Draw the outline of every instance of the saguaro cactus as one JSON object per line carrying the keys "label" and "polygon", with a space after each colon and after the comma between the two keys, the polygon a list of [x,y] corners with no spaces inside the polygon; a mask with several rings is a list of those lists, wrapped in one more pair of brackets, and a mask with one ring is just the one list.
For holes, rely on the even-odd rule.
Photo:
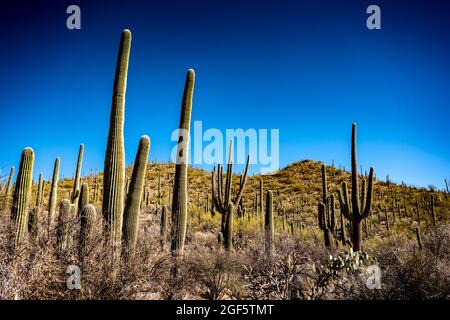
{"label": "saguaro cactus", "polygon": [[228,201],[228,207],[227,209],[228,213],[226,215],[227,219],[226,222],[225,233],[224,242],[224,246],[227,251],[230,251],[233,247],[233,243],[232,239],[233,233],[233,218],[234,204],[230,201],[229,203]]}
{"label": "saguaro cactus", "polygon": [[15,245],[21,244],[26,237],[29,214],[28,207],[32,184],[32,178],[34,162],[34,150],[28,147],[23,150],[14,192],[11,214],[11,218],[15,223]]}
{"label": "saguaro cactus", "polygon": [[125,98],[128,66],[131,43],[131,32],[125,29],[122,33],[119,49],[115,77],[110,118],[110,123],[104,167],[103,192],[102,212],[107,227],[106,231],[109,237],[115,254],[119,253],[121,243],[124,205],[125,169],[124,138],[124,120]]}
{"label": "saguaro cactus", "polygon": [[139,222],[140,202],[141,204],[144,188],[145,178],[147,163],[150,146],[150,140],[148,136],[144,135],[140,139],[130,183],[124,214],[124,237],[126,252],[132,252],[135,248],[136,245]]}
{"label": "saguaro cactus", "polygon": [[43,182],[42,177],[42,173],[40,173],[39,176],[38,184],[37,188],[36,197],[35,206],[39,207],[43,204],[41,203],[42,197],[42,188]]}
{"label": "saguaro cactus", "polygon": [[77,204],[78,202],[78,198],[80,194],[81,173],[82,163],[84,151],[84,144],[81,144],[79,148],[76,171],[75,176],[73,189],[72,194],[72,199],[71,199],[73,204]]}
{"label": "saguaro cactus", "polygon": [[4,198],[3,201],[2,209],[9,207],[10,195],[10,193],[12,185],[12,179],[14,174],[15,168],[16,167],[12,166],[10,172],[8,180],[6,185]]}
{"label": "saguaro cactus", "polygon": [[327,216],[325,207],[326,207],[324,203],[320,202],[318,206],[318,222],[319,228],[323,231],[324,237],[324,242],[326,247],[328,248],[332,248],[333,246],[333,237],[331,228],[329,224],[329,220]]}
{"label": "saguaro cactus", "polygon": [[179,136],[177,148],[175,174],[172,201],[172,212],[171,251],[174,256],[183,255],[186,232],[187,220],[187,175],[189,151],[189,137],[191,117],[193,92],[194,91],[195,75],[194,70],[189,69],[187,73],[182,102],[179,129]]}
{"label": "saguaro cactus", "polygon": [[[232,167],[233,167],[231,154],[232,144],[230,144],[230,157],[228,161],[228,165],[225,183],[225,189],[223,189],[223,171],[221,165],[219,164],[217,170],[218,174],[217,183],[217,190],[216,187],[216,167],[214,167],[212,174],[212,199],[213,205],[222,216],[221,231],[224,236],[225,247],[232,248],[232,239],[227,237],[230,235],[229,230],[232,230],[232,226],[228,229],[228,223],[233,221],[232,216],[230,219],[228,216],[234,213],[229,209],[233,209],[240,203],[245,187],[247,179],[249,167],[250,158],[248,155],[245,171],[240,183],[239,190],[233,201],[231,193],[232,177]],[[231,202],[232,206],[229,206]]]}
{"label": "saguaro cactus", "polygon": [[356,124],[353,124],[352,129],[352,153],[351,157],[352,159],[352,191],[351,189],[352,196],[351,203],[349,202],[346,182],[343,182],[342,193],[339,189],[339,198],[341,209],[345,217],[351,221],[352,225],[352,235],[353,251],[361,251],[362,233],[361,221],[367,217],[371,210],[374,168],[372,166],[370,169],[367,193],[367,197],[365,193],[365,182],[363,179],[363,188],[360,196],[358,177],[358,170],[356,148]]}
{"label": "saguaro cactus", "polygon": [[95,229],[96,213],[96,208],[90,204],[86,204],[82,209],[80,215],[80,226],[79,241],[79,245],[78,245],[80,261],[87,255],[92,248],[93,242],[93,238]]}
{"label": "saguaro cactus", "polygon": [[59,174],[60,163],[60,159],[58,156],[55,160],[51,187],[49,201],[48,223],[50,229],[52,226],[54,221],[56,208],[57,200],[57,193]]}
{"label": "saguaro cactus", "polygon": [[273,195],[271,190],[268,190],[266,196],[266,200],[265,223],[265,254],[270,258],[272,258],[274,251],[274,234],[273,211]]}
{"label": "saguaro cactus", "polygon": [[83,207],[89,203],[89,188],[87,183],[83,183],[81,186],[78,202],[77,211],[77,215],[79,216]]}
{"label": "saguaro cactus", "polygon": [[72,230],[74,219],[76,214],[74,205],[71,204],[69,200],[65,199],[60,202],[58,221],[57,228],[57,243],[58,251],[61,253],[65,252],[70,246],[72,239]]}
{"label": "saguaro cactus", "polygon": [[29,214],[28,229],[29,239],[33,241],[37,238],[39,229],[39,221],[41,213],[41,208],[37,206],[30,210]]}
{"label": "saguaro cactus", "polygon": [[169,212],[167,206],[163,206],[162,209],[161,216],[160,235],[160,242],[161,250],[164,250],[165,244],[167,240],[168,232],[168,216]]}
{"label": "saguaro cactus", "polygon": [[423,246],[422,245],[422,241],[420,229],[421,228],[417,227],[415,229],[416,233],[416,237],[418,246],[420,250],[421,250]]}

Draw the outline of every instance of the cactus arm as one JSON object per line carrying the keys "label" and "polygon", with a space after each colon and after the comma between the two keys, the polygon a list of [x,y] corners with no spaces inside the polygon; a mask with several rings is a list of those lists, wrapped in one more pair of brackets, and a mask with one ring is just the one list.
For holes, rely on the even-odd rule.
{"label": "cactus arm", "polygon": [[327,203],[328,196],[327,191],[327,180],[326,169],[325,165],[322,164],[322,184],[323,194],[323,198],[322,202],[325,204]]}
{"label": "cactus arm", "polygon": [[219,163],[218,166],[218,201],[221,209],[225,207],[223,197],[223,174],[222,167]]}
{"label": "cactus arm", "polygon": [[325,207],[323,203],[321,201],[318,205],[318,225],[321,230],[324,230],[326,227],[325,223],[324,214]]}
{"label": "cactus arm", "polygon": [[248,178],[248,174],[250,161],[250,155],[248,155],[245,169],[244,174],[242,181],[242,185],[236,198],[234,202],[236,206],[239,202],[240,202],[244,192],[246,183]]}
{"label": "cactus arm", "polygon": [[367,194],[365,210],[364,211],[361,218],[363,219],[366,218],[369,214],[371,210],[372,201],[373,187],[373,183],[374,169],[372,166],[370,169],[369,177]]}
{"label": "cactus arm", "polygon": [[364,212],[365,204],[366,186],[366,179],[364,178],[362,179],[361,192],[361,197],[360,208],[361,212]]}
{"label": "cactus arm", "polygon": [[[353,221],[353,217],[350,213],[347,202],[346,201],[342,194],[341,190],[338,190],[338,196],[341,209],[341,211],[345,217],[346,218],[350,221]],[[344,192],[343,190],[344,194],[346,191],[346,186],[345,184],[345,189],[343,188]]]}

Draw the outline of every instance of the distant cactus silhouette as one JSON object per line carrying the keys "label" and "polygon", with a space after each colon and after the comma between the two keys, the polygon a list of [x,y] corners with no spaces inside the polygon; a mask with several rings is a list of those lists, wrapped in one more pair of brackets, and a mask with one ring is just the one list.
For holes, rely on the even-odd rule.
{"label": "distant cactus silhouette", "polygon": [[19,245],[26,239],[29,215],[29,211],[28,204],[30,199],[31,189],[33,183],[32,179],[34,162],[34,150],[28,147],[23,150],[15,186],[12,207],[11,214],[11,218],[15,223],[15,245]]}
{"label": "distant cactus silhouette", "polygon": [[124,202],[125,174],[124,132],[124,121],[125,97],[128,66],[131,43],[131,32],[125,29],[122,33],[119,49],[115,77],[110,118],[110,123],[104,167],[103,192],[102,212],[107,228],[106,232],[111,242],[114,256],[118,255],[120,252],[122,233]]}
{"label": "distant cactus silhouette", "polygon": [[273,211],[273,195],[271,190],[269,190],[266,194],[266,200],[265,223],[265,254],[270,258],[272,258],[274,253],[274,234]]}

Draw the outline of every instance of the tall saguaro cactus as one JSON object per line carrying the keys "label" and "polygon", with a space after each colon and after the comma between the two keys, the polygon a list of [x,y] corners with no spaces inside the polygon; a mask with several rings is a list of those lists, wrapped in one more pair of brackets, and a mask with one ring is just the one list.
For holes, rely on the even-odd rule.
{"label": "tall saguaro cactus", "polygon": [[77,205],[78,201],[78,198],[80,194],[81,174],[82,163],[84,151],[84,144],[81,144],[79,148],[76,171],[75,176],[73,189],[72,194],[72,199],[71,199],[73,204]]}
{"label": "tall saguaro cactus", "polygon": [[58,156],[55,160],[52,181],[50,194],[49,201],[49,207],[48,220],[49,228],[51,228],[53,224],[55,218],[55,214],[57,201],[57,193],[58,183],[59,173],[60,163],[60,159]]}
{"label": "tall saguaro cactus", "polygon": [[357,160],[356,147],[356,124],[353,124],[352,129],[352,145],[351,149],[352,167],[352,171],[351,180],[352,178],[351,202],[349,202],[346,182],[343,182],[342,193],[339,189],[339,198],[341,209],[345,217],[351,221],[352,225],[352,235],[353,251],[361,251],[362,235],[362,230],[361,221],[367,217],[371,210],[372,198],[373,182],[374,170],[371,166],[368,180],[367,195],[365,193],[365,181],[363,181],[363,188],[360,196]]}
{"label": "tall saguaro cactus", "polygon": [[115,254],[119,253],[121,242],[122,232],[124,201],[125,173],[124,134],[124,120],[125,98],[128,66],[131,43],[131,33],[128,29],[122,32],[118,55],[113,92],[110,119],[110,123],[104,167],[103,192],[102,213],[107,226],[107,232],[109,237]]}
{"label": "tall saguaro cactus", "polygon": [[137,236],[139,221],[140,204],[142,200],[148,156],[150,147],[150,140],[148,136],[145,135],[141,137],[137,152],[133,170],[128,193],[124,214],[124,239],[127,252],[132,252],[135,248],[137,240]]}
{"label": "tall saguaro cactus", "polygon": [[232,237],[232,231],[230,234],[229,230],[232,230],[232,226],[227,225],[234,220],[228,216],[233,214],[233,209],[238,206],[242,198],[248,175],[250,156],[248,156],[244,174],[240,180],[239,189],[234,199],[232,199],[231,191],[232,181],[232,170],[233,166],[231,154],[232,146],[230,143],[230,158],[228,161],[225,184],[225,189],[223,189],[223,171],[221,165],[219,164],[217,170],[218,177],[217,178],[217,190],[216,187],[216,168],[214,167],[212,174],[212,199],[213,205],[222,216],[221,232],[224,236],[225,246],[228,250],[232,248],[232,239],[227,237]]}
{"label": "tall saguaro cactus", "polygon": [[12,181],[15,169],[14,165],[13,167],[12,165],[10,172],[8,180],[6,185],[4,197],[3,202],[2,209],[9,207],[9,202],[10,194],[12,186]]}
{"label": "tall saguaro cactus", "polygon": [[27,233],[29,213],[28,207],[32,184],[32,180],[34,161],[34,150],[28,147],[23,150],[22,154],[15,187],[12,206],[11,215],[12,220],[15,221],[15,245],[21,244],[26,237]]}
{"label": "tall saguaro cactus", "polygon": [[195,73],[193,69],[189,69],[187,73],[184,91],[183,95],[181,111],[179,127],[179,136],[177,148],[175,174],[172,201],[172,218],[171,245],[171,251],[174,256],[178,256],[183,254],[184,249],[187,221],[187,175],[189,151],[189,137],[191,117],[192,107],[192,102],[195,79]]}
{"label": "tall saguaro cactus", "polygon": [[274,251],[274,234],[273,211],[273,195],[271,190],[268,190],[266,196],[266,200],[265,223],[265,251],[266,255],[270,258],[272,258]]}

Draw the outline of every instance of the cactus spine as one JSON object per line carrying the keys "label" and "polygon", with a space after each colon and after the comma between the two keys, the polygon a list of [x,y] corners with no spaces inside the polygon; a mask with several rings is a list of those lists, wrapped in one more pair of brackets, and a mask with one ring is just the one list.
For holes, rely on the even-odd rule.
{"label": "cactus spine", "polygon": [[123,218],[125,178],[124,130],[124,118],[125,98],[128,66],[131,43],[131,32],[128,30],[124,30],[121,36],[113,90],[112,104],[110,118],[110,124],[107,143],[107,147],[104,165],[103,193],[102,212],[107,228],[106,232],[111,242],[114,255],[119,254],[121,243]]}
{"label": "cactus spine", "polygon": [[78,245],[80,261],[83,261],[83,259],[90,251],[93,244],[93,238],[96,218],[97,212],[96,214],[96,209],[92,204],[88,204],[82,207],[80,214],[80,224],[79,243]]}
{"label": "cactus spine", "polygon": [[268,190],[266,196],[266,200],[265,223],[265,254],[270,258],[274,257],[273,256],[274,250],[274,235],[273,212],[273,195],[271,190]]}
{"label": "cactus spine", "polygon": [[3,204],[2,209],[5,209],[9,207],[9,202],[10,194],[12,186],[12,179],[14,174],[15,168],[16,167],[12,166],[10,172],[9,177],[7,182],[5,191],[4,200]]}
{"label": "cactus spine", "polygon": [[52,181],[50,195],[49,199],[49,203],[48,224],[50,229],[53,225],[54,219],[55,219],[55,215],[57,200],[57,193],[58,183],[59,173],[60,163],[60,159],[58,156],[55,160]]}
{"label": "cactus spine", "polygon": [[351,203],[349,202],[347,188],[347,183],[343,182],[342,193],[339,189],[339,200],[342,212],[343,212],[345,217],[351,221],[352,225],[352,235],[353,251],[361,251],[362,233],[361,221],[367,217],[371,211],[373,180],[374,171],[372,166],[370,169],[367,193],[367,198],[365,194],[365,182],[363,182],[363,190],[361,197],[359,191],[358,172],[356,148],[356,124],[353,124],[352,129],[352,146],[351,150],[352,166],[352,196]]}
{"label": "cactus spine", "polygon": [[73,189],[72,194],[72,199],[71,199],[73,204],[77,204],[78,202],[78,198],[80,194],[81,174],[82,163],[84,151],[84,144],[81,144],[79,148],[76,171],[75,176]]}
{"label": "cactus spine", "polygon": [[135,248],[137,240],[137,235],[139,224],[139,219],[140,205],[143,195],[147,162],[150,146],[150,140],[148,136],[144,135],[140,139],[130,183],[124,214],[124,237],[125,247],[127,252],[132,252]]}
{"label": "cactus spine", "polygon": [[187,72],[185,86],[183,95],[180,119],[179,128],[179,136],[177,148],[177,154],[173,192],[172,201],[172,212],[171,251],[174,256],[183,255],[186,232],[187,222],[187,175],[189,151],[189,137],[192,107],[192,101],[194,88],[195,76],[194,70],[190,69]]}
{"label": "cactus spine", "polygon": [[11,218],[15,223],[15,245],[19,245],[24,241],[27,234],[27,227],[29,214],[28,207],[32,184],[32,178],[34,162],[34,151],[30,148],[25,148],[22,153],[21,160],[16,181],[11,212]]}

